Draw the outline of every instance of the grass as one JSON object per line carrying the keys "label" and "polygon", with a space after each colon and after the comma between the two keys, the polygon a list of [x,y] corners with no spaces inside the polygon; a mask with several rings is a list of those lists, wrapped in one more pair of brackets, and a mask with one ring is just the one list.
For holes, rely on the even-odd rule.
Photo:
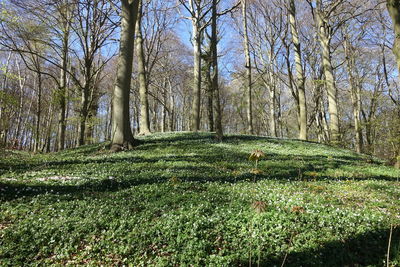
{"label": "grass", "polygon": [[[38,155],[9,151],[0,155],[0,266],[37,265],[75,265],[191,266],[279,266],[284,262],[284,266],[381,266],[385,264],[390,225],[394,226],[390,257],[392,266],[400,265],[400,172],[371,157],[315,143],[241,135],[228,136],[222,143],[215,141],[211,133],[170,133],[152,135],[141,138],[141,144],[135,150],[113,154],[105,150],[106,144],[91,145],[58,153]],[[258,162],[256,172],[254,162],[248,160],[250,153],[257,149],[263,150],[265,157]]]}

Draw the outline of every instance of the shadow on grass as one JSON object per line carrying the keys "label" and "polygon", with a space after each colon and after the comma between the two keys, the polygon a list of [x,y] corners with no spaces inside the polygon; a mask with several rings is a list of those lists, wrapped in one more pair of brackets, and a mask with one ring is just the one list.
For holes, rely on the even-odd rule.
{"label": "shadow on grass", "polygon": [[[235,262],[237,266],[295,266],[322,266],[320,267],[330,266],[385,266],[390,229],[376,229],[357,235],[345,240],[320,243],[320,248],[301,251],[302,252],[290,252],[286,255],[279,257],[275,257],[261,254],[260,259],[258,259],[258,255],[253,255],[250,263],[250,257]],[[400,228],[398,227],[393,229],[391,244],[390,260],[400,261]],[[390,265],[394,267],[399,265]]]}
{"label": "shadow on grass", "polygon": [[[339,174],[335,177],[327,176],[322,173],[328,169],[333,169],[356,166],[365,162],[359,158],[347,155],[330,157],[315,155],[311,156],[290,154],[286,155],[278,154],[271,151],[266,151],[267,159],[260,162],[259,168],[263,169],[262,174],[254,175],[250,173],[255,164],[248,161],[249,154],[225,147],[217,146],[204,146],[205,142],[215,143],[213,135],[204,133],[195,134],[191,133],[164,137],[160,139],[144,139],[137,150],[152,150],[152,146],[167,146],[173,151],[175,147],[181,151],[177,154],[146,157],[141,156],[134,151],[114,157],[92,158],[81,157],[76,159],[71,157],[64,160],[56,160],[26,164],[22,163],[16,163],[6,167],[0,164],[0,174],[10,172],[19,175],[32,171],[50,170],[56,173],[60,172],[73,173],[78,170],[80,177],[88,177],[92,176],[97,163],[99,169],[102,169],[104,176],[111,176],[117,179],[88,179],[79,185],[32,184],[24,182],[0,182],[0,199],[9,200],[26,196],[32,196],[54,192],[58,194],[70,194],[79,195],[87,191],[91,192],[95,191],[99,192],[114,191],[145,184],[151,184],[165,182],[173,176],[187,182],[222,182],[235,183],[243,181],[278,180],[285,182],[292,181],[313,179],[313,177],[307,177],[307,172],[318,172],[318,180],[338,180],[350,178]],[[250,136],[227,136],[223,142],[239,142],[247,140],[265,140],[269,142],[283,142],[286,146],[289,141],[264,137]],[[372,179],[394,181],[393,177],[382,175],[359,175],[350,179],[363,180]],[[93,153],[97,151],[102,144],[80,148],[77,150]],[[187,148],[196,153],[178,155]],[[61,152],[61,155],[70,153],[74,151]],[[90,164],[91,168],[85,168],[85,164]],[[108,169],[111,165],[119,167]],[[190,140],[199,142],[186,142]],[[297,140],[294,145],[298,145]]]}

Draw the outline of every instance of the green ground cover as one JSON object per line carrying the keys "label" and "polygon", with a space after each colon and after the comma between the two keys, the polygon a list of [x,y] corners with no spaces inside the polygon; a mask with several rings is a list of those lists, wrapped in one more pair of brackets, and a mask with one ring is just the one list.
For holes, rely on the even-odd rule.
{"label": "green ground cover", "polygon": [[[390,262],[393,266],[400,265],[400,171],[386,166],[378,159],[344,150],[309,142],[239,135],[227,136],[222,143],[217,142],[210,133],[170,133],[152,135],[141,138],[141,145],[134,150],[112,154],[105,148],[106,144],[91,145],[58,153],[35,155],[19,152],[0,152],[0,266],[37,265],[75,265],[190,266],[264,266],[322,266],[384,266],[390,230],[393,225],[390,255]],[[249,160],[249,154],[257,148],[266,154],[255,169],[255,162]]]}

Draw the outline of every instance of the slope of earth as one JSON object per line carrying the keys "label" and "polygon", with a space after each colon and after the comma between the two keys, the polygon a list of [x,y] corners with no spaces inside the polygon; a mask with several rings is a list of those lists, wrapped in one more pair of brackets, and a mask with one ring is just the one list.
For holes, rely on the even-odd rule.
{"label": "slope of earth", "polygon": [[[272,266],[382,266],[386,263],[389,235],[392,229],[390,244],[390,265],[400,265],[400,171],[386,166],[377,159],[344,150],[309,142],[240,135],[227,136],[222,143],[217,142],[210,133],[170,133],[152,135],[141,138],[141,144],[135,150],[111,154],[105,148],[106,144],[91,145],[58,153],[39,155],[8,151],[0,153],[0,266],[56,265],[155,266]],[[266,154],[257,164],[249,159],[249,154],[258,148]]]}

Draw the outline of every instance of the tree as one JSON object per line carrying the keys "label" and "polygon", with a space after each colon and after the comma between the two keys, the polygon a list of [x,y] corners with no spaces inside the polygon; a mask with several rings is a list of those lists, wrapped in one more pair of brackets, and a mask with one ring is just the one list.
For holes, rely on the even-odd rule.
{"label": "tree", "polygon": [[[392,49],[394,54],[396,58],[397,65],[400,72],[400,0],[388,0],[387,2],[387,6],[388,10],[393,22],[393,26],[395,35],[394,44]],[[398,125],[398,135],[399,141],[397,142],[398,148],[397,157],[395,166],[400,169],[400,125]],[[395,98],[391,98],[397,107],[398,111],[398,115],[400,118],[400,100],[396,100]]]}
{"label": "tree", "polygon": [[118,58],[116,83],[113,91],[112,112],[112,130],[111,151],[118,151],[122,149],[129,149],[133,148],[135,144],[135,140],[131,131],[129,109],[129,100],[131,79],[133,60],[135,26],[138,14],[139,0],[121,0],[121,30],[119,54]]}
{"label": "tree", "polygon": [[139,123],[140,129],[139,135],[146,135],[150,133],[149,107],[148,94],[148,87],[146,67],[145,57],[144,52],[143,45],[142,28],[143,6],[143,1],[139,0],[139,4],[137,20],[136,27],[135,39],[136,43],[136,50],[138,62],[138,70],[140,102],[140,119]]}
{"label": "tree", "polygon": [[332,15],[337,8],[343,1],[343,0],[338,1],[334,3],[327,7],[323,6],[322,0],[316,0],[315,3],[310,4],[312,8],[315,13],[315,17],[318,36],[321,48],[322,60],[329,105],[329,117],[330,139],[333,144],[338,144],[340,140],[339,121],[338,107],[337,94],[337,90],[335,82],[332,64],[331,53],[331,41],[334,33],[334,29],[330,23],[330,15]]}
{"label": "tree", "polygon": [[247,19],[247,0],[241,0],[242,10],[242,20],[243,32],[244,40],[243,38],[245,57],[246,79],[246,88],[247,110],[247,114],[248,132],[253,135],[253,109],[252,104],[253,106],[252,99],[252,73],[250,53],[249,42],[248,26]]}
{"label": "tree", "polygon": [[289,22],[291,30],[292,40],[294,47],[295,56],[296,76],[297,97],[298,101],[298,110],[299,132],[299,139],[303,140],[307,140],[307,110],[305,88],[305,77],[303,69],[302,59],[301,52],[301,47],[298,34],[298,29],[296,19],[296,9],[294,0],[289,0],[288,8],[289,18]]}
{"label": "tree", "polygon": [[212,30],[211,37],[210,42],[211,40],[211,47],[212,61],[211,66],[213,71],[211,77],[212,81],[211,85],[213,96],[213,102],[215,106],[216,117],[215,118],[215,128],[218,141],[221,140],[223,136],[222,121],[222,113],[220,99],[219,79],[218,78],[219,73],[218,70],[218,54],[217,45],[218,41],[217,30],[217,7],[218,3],[217,0],[213,0],[212,5],[212,17],[211,26]]}
{"label": "tree", "polygon": [[183,6],[189,13],[191,17],[187,17],[192,21],[192,34],[193,54],[194,58],[193,75],[193,99],[191,113],[191,131],[195,131],[195,132],[200,130],[201,108],[201,86],[202,82],[201,75],[201,48],[203,31],[209,25],[205,18],[211,9],[208,7],[209,1],[193,0],[188,0],[189,5],[183,0],[179,0]]}

